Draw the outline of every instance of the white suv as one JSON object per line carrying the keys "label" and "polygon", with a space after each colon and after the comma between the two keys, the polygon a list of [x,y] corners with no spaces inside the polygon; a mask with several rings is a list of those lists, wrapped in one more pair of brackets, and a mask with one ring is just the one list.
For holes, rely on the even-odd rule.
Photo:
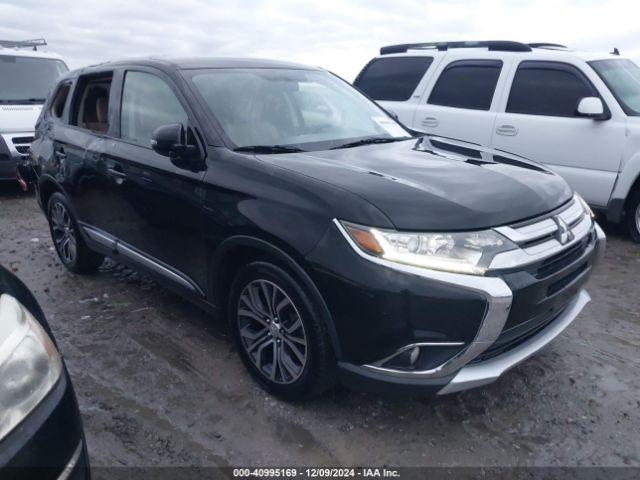
{"label": "white suv", "polygon": [[381,55],[368,62],[353,84],[412,129],[444,137],[456,138],[510,152],[543,162],[563,176],[595,209],[606,211],[607,219],[615,222],[626,221],[633,240],[640,242],[640,70],[631,60],[620,57],[617,50],[611,54],[575,52],[557,44],[526,44],[515,42],[490,41],[407,44],[382,47]]}
{"label": "white suv", "polygon": [[38,40],[16,41],[0,40],[0,180],[17,180],[16,167],[19,162],[26,158],[30,143],[33,141],[35,125],[47,96],[59,76],[69,69],[58,55],[41,51],[37,48],[47,45],[43,39]]}

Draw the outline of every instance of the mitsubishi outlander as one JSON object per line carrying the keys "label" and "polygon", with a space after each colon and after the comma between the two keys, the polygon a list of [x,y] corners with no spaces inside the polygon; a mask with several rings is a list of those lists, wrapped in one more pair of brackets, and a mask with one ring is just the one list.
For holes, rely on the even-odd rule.
{"label": "mitsubishi outlander", "polygon": [[106,255],[150,275],[207,310],[227,316],[241,358],[252,375],[267,390],[286,399],[306,398],[326,391],[339,381],[351,387],[418,394],[444,394],[487,384],[549,343],[569,326],[590,299],[584,287],[606,239],[587,206],[560,176],[525,158],[445,138],[413,135],[374,103],[335,75],[317,68],[277,61],[228,59],[129,60],[102,64],[66,74],[53,91],[40,116],[29,160],[39,202],[48,219],[55,247],[63,264],[76,274],[96,271]]}

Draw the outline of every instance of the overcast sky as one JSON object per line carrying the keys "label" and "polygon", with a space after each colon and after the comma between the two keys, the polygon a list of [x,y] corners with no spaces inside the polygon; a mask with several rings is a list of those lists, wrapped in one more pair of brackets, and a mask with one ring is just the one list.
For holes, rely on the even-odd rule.
{"label": "overcast sky", "polygon": [[553,1],[463,0],[413,1],[356,0],[345,2],[327,0],[289,1],[244,0],[223,2],[215,0],[157,0],[142,2],[119,0],[0,0],[0,39],[47,38],[50,50],[60,53],[73,68],[110,59],[139,56],[245,56],[282,59],[322,66],[350,80],[382,45],[420,41],[501,39],[527,42],[542,41],[566,44],[574,48],[601,51],[616,47],[636,60],[640,59],[640,2],[611,0],[557,0]]}

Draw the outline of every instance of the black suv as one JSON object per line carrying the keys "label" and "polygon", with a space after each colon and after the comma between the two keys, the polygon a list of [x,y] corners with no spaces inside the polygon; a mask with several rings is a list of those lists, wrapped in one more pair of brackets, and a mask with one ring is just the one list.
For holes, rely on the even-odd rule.
{"label": "black suv", "polygon": [[410,392],[449,393],[489,382],[548,343],[574,319],[590,298],[583,288],[605,238],[586,206],[559,176],[526,159],[443,138],[415,137],[375,104],[340,79],[325,70],[281,62],[245,59],[150,60],[112,62],[69,73],[62,79],[43,109],[30,155],[41,205],[48,218],[59,257],[69,270],[80,273],[95,271],[105,255],[144,271],[210,311],[227,314],[242,359],[253,376],[269,391],[289,399],[320,394],[340,379],[347,385]]}

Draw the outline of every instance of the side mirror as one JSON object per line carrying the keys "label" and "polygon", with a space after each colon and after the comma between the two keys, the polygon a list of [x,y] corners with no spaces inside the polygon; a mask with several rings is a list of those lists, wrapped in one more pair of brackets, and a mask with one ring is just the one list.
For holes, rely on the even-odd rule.
{"label": "side mirror", "polygon": [[152,134],[151,145],[152,149],[159,154],[173,159],[182,158],[195,158],[199,153],[199,148],[195,145],[188,144],[187,137],[187,132],[182,124],[169,124],[158,127]]}
{"label": "side mirror", "polygon": [[597,97],[586,97],[581,99],[579,103],[577,108],[577,112],[578,116],[595,119],[596,120],[605,120],[611,118],[605,111],[604,105],[601,99]]}

